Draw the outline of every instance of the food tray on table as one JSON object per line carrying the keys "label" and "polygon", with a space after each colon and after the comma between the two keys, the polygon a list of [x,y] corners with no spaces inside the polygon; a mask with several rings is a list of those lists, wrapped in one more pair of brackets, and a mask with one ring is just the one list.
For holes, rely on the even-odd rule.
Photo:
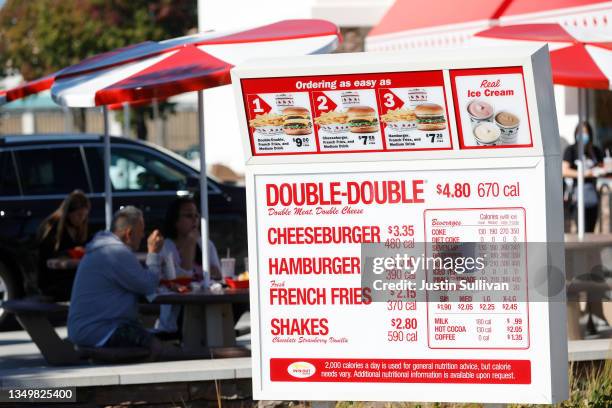
{"label": "food tray on table", "polygon": [[171,280],[165,279],[161,279],[159,284],[179,293],[185,293],[191,291],[190,284],[194,281],[193,277],[179,277]]}
{"label": "food tray on table", "polygon": [[225,281],[228,287],[234,289],[240,289],[249,288],[249,280],[235,280],[229,277],[225,277]]}

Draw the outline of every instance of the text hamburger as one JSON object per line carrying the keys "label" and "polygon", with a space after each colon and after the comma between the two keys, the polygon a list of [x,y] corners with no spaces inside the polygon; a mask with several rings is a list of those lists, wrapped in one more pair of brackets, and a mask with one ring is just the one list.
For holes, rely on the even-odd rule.
{"label": "text hamburger", "polygon": [[300,107],[288,107],[282,110],[283,118],[283,130],[286,135],[306,135],[312,133],[312,123],[309,112],[306,108]]}
{"label": "text hamburger", "polygon": [[366,106],[352,106],[347,109],[347,122],[350,132],[355,133],[370,133],[378,131],[378,120],[375,112],[373,108]]}
{"label": "text hamburger", "polygon": [[427,103],[419,105],[415,108],[415,113],[417,121],[417,129],[426,131],[435,130],[442,130],[446,128],[446,121],[443,108],[439,105],[435,104]]}

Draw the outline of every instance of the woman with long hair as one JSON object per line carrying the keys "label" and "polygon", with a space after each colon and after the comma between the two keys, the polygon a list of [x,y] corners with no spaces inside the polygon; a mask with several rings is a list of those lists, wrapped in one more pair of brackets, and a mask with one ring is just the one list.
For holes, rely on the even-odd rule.
{"label": "woman with long hair", "polygon": [[[195,201],[188,197],[181,197],[172,202],[167,210],[163,231],[164,237],[164,245],[160,254],[162,258],[176,273],[176,277],[190,277],[199,281],[203,279],[201,250],[200,216]],[[174,332],[178,331],[177,321],[181,306],[174,305],[162,305],[160,309],[160,316],[156,323],[155,327],[158,331],[167,332]],[[209,240],[208,245],[210,278],[217,280],[221,279],[220,265],[218,255],[214,244]]]}
{"label": "woman with long hair", "polygon": [[38,230],[37,239],[39,254],[39,275],[38,280],[39,287],[48,287],[47,282],[53,282],[57,281],[59,277],[56,272],[51,273],[46,266],[47,260],[51,258],[65,256],[69,249],[83,247],[88,238],[88,227],[89,213],[91,206],[90,202],[86,195],[80,190],[75,190],[66,197],[58,208],[42,222]]}

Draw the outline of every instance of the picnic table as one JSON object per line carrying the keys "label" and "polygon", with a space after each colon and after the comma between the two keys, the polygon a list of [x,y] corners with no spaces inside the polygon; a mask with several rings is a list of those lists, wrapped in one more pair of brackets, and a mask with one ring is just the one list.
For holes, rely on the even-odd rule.
{"label": "picnic table", "polygon": [[[201,351],[208,347],[235,346],[234,319],[232,308],[233,303],[249,303],[248,289],[224,289],[218,293],[207,290],[185,293],[166,292],[158,294],[152,303],[159,304],[175,304],[184,306],[183,325],[182,329],[184,348],[194,351]],[[61,257],[57,258],[50,258],[47,262],[47,267],[52,270],[76,270],[81,260],[77,258]],[[144,263],[147,257],[146,253],[139,252],[135,254],[139,260]]]}
{"label": "picnic table", "polygon": [[588,300],[589,312],[593,313],[602,318],[609,320],[612,315],[612,304],[603,298],[605,292],[612,289],[612,280],[609,278],[602,282],[594,281],[591,274],[596,271],[602,264],[601,250],[612,246],[612,234],[602,234],[586,233],[583,240],[579,240],[576,234],[565,234],[566,275],[568,295],[567,309],[568,331],[568,336],[570,340],[582,339],[579,323],[580,313],[580,307],[577,299],[570,298],[578,292],[586,292],[589,296]]}
{"label": "picnic table", "polygon": [[249,289],[223,289],[219,291],[213,291],[206,289],[185,293],[178,293],[170,292],[158,294],[152,302],[158,304],[175,304],[184,306],[182,330],[183,349],[196,352],[212,347],[222,347],[235,346],[236,340],[234,326],[234,315],[231,306],[236,303],[249,303]]}

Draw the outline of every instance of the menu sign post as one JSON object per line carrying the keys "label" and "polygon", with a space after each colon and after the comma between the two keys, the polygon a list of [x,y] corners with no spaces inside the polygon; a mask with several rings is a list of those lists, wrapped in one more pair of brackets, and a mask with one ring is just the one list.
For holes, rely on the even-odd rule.
{"label": "menu sign post", "polygon": [[[564,278],[560,161],[560,150],[547,48],[522,47],[502,50],[464,50],[408,54],[346,54],[254,61],[231,71],[241,121],[246,162],[252,330],[254,399],[553,403],[567,398],[567,353],[564,293],[553,285]],[[387,266],[389,260],[373,256],[378,247],[415,251],[409,261],[412,271]],[[466,244],[475,255],[470,264],[451,258],[452,268],[428,265],[429,259]],[[526,243],[543,246],[520,250]],[[401,277],[397,286],[388,286],[395,277]]]}

